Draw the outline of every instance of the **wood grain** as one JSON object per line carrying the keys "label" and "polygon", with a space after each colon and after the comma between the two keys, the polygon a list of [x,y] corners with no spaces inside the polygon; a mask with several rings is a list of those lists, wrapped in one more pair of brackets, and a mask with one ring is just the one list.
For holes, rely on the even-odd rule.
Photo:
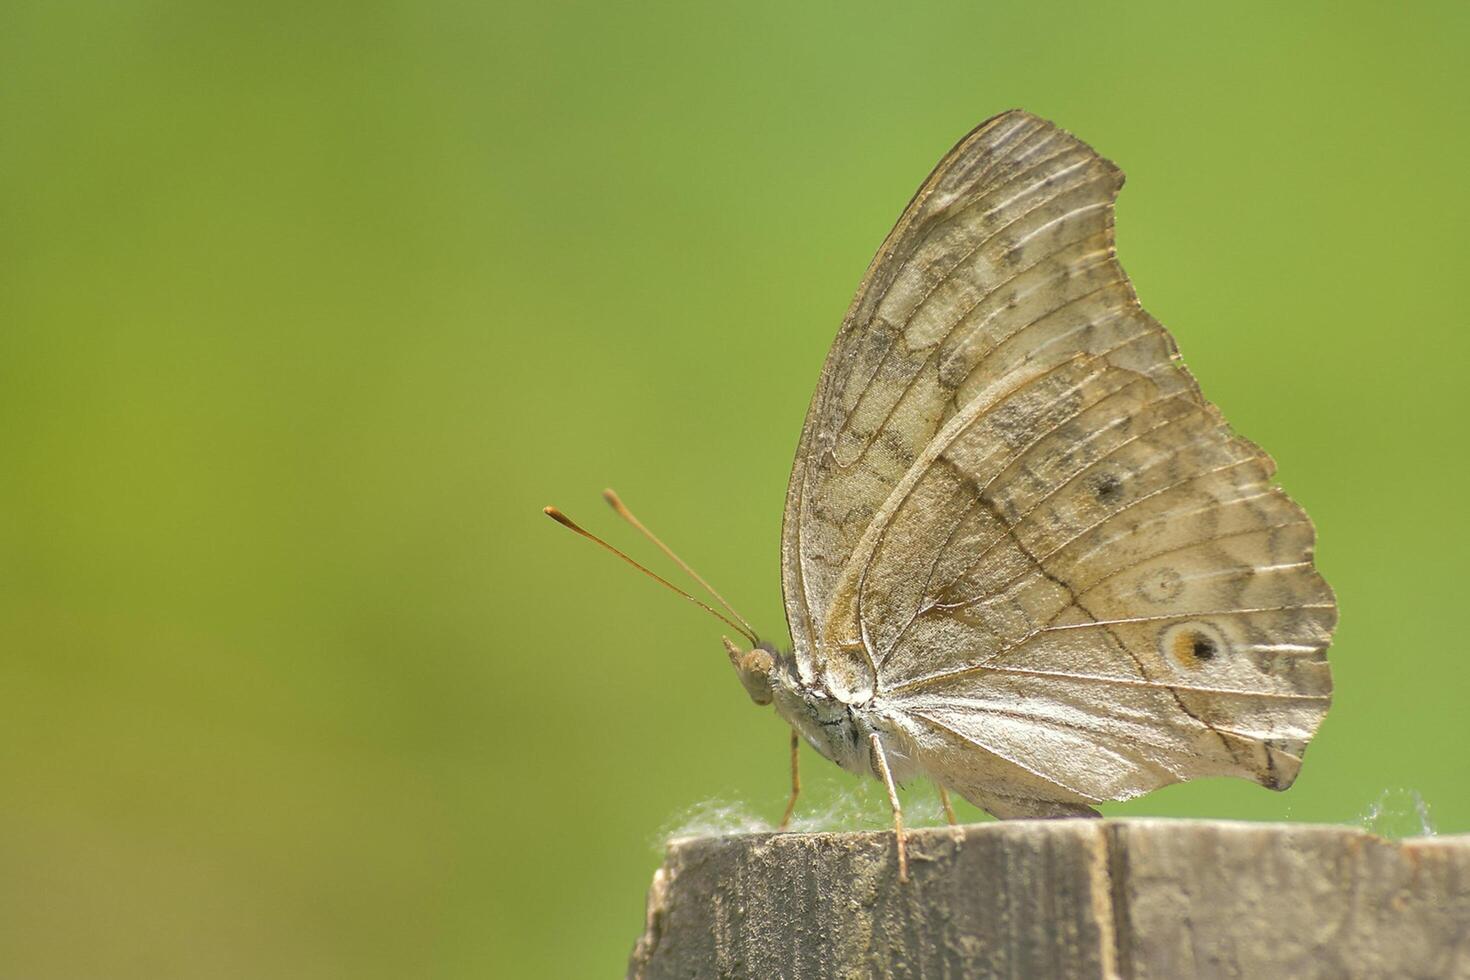
{"label": "wood grain", "polygon": [[1274,978],[1470,977],[1470,836],[1388,841],[1350,827],[1148,820],[1016,821],[914,831],[909,844],[910,884],[899,884],[891,833],[761,834],[673,841],[649,892],[647,926],[629,962],[629,978],[761,977],[766,978]]}

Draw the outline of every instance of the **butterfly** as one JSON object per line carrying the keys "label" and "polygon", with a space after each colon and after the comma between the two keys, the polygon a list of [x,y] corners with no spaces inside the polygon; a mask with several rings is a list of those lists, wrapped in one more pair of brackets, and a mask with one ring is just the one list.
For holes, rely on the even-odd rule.
{"label": "butterfly", "polygon": [[[1183,365],[1172,337],[1141,305],[1114,251],[1114,202],[1125,178],[1117,166],[1056,125],[1018,109],[993,117],[962,138],[924,181],[873,259],[826,359],[803,426],[787,494],[781,542],[783,592],[793,647],[786,653],[760,642],[738,614],[608,492],[613,507],[658,544],[735,617],[750,646],[724,645],[743,685],[756,704],[771,704],[792,730],[792,790],[781,826],[788,825],[799,791],[798,740],[847,770],[880,779],[892,804],[900,878],[908,869],[897,786],[919,776],[937,783],[951,823],[950,790],[999,818],[1097,817],[1094,806],[1200,776],[1238,776],[1279,791],[1291,785],[1331,699],[1327,651],[1337,616],[1333,592],[1313,566],[1314,528],[1304,511],[1273,483],[1274,462],[1234,432]],[[554,508],[550,515],[601,544]]]}

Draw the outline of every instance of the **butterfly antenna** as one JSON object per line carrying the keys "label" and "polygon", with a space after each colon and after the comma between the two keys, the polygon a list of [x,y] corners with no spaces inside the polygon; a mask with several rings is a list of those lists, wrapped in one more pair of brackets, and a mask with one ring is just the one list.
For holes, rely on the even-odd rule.
{"label": "butterfly antenna", "polygon": [[543,512],[557,522],[581,536],[594,542],[665,587],[702,608],[745,636],[754,646],[759,642],[753,631],[729,618],[694,596],[686,592],[642,565],[612,545],[578,525],[554,506],[543,507]]}
{"label": "butterfly antenna", "polygon": [[746,619],[739,614],[726,599],[655,535],[630,511],[615,492],[611,488],[603,490],[603,497],[616,513],[643,534],[701,586],[728,612],[745,627],[746,634],[753,637],[755,632]]}

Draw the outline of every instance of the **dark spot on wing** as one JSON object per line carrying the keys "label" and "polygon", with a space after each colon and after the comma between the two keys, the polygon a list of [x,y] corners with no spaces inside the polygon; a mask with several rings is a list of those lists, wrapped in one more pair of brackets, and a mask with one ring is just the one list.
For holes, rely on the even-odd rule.
{"label": "dark spot on wing", "polygon": [[1165,648],[1182,667],[1197,668],[1214,659],[1226,650],[1225,641],[1217,629],[1205,623],[1190,623],[1173,626],[1166,630],[1164,636]]}
{"label": "dark spot on wing", "polygon": [[1112,503],[1121,497],[1123,490],[1123,483],[1119,477],[1111,473],[1106,473],[1099,477],[1093,484],[1093,490],[1098,500],[1104,503]]}

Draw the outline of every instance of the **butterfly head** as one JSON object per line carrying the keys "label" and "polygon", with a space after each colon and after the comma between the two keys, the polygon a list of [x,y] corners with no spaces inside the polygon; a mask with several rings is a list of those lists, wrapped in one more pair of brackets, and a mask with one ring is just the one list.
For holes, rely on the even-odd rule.
{"label": "butterfly head", "polygon": [[763,643],[744,653],[740,648],[727,637],[722,637],[723,642],[731,663],[748,694],[757,705],[767,705],[773,701],[773,680],[778,667],[780,655],[775,649]]}

